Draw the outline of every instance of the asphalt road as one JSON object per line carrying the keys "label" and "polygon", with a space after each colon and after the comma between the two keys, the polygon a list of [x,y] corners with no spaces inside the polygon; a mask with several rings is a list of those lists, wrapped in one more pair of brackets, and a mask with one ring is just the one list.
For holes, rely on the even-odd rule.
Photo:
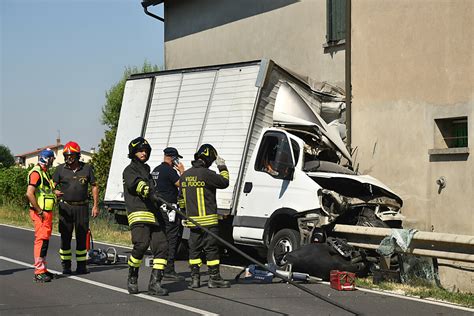
{"label": "asphalt road", "polygon": [[[303,285],[317,293],[322,298],[317,298],[286,283],[260,284],[234,284],[228,289],[209,289],[205,286],[196,290],[188,290],[185,282],[165,282],[165,286],[170,290],[170,295],[166,297],[148,296],[146,292],[150,271],[149,267],[140,268],[139,287],[142,292],[137,295],[129,295],[126,289],[127,267],[126,263],[113,265],[89,265],[90,274],[86,275],[65,277],[61,276],[50,283],[41,284],[33,282],[33,231],[0,225],[0,315],[65,315],[137,315],[141,314],[178,315],[216,315],[364,315],[473,315],[474,310],[450,306],[446,304],[433,303],[380,294],[370,291],[359,290],[353,291],[335,291],[326,284],[315,284]],[[59,236],[52,236],[49,247],[48,262],[49,269],[53,272],[60,272],[59,247]],[[230,267],[222,267],[223,278],[232,279],[240,270]],[[186,261],[178,261],[177,272],[189,279],[189,273]],[[130,249],[116,247],[119,253],[129,255]],[[105,249],[111,245],[95,243],[95,247]],[[207,284],[207,275],[203,275],[203,284]],[[334,301],[338,306],[334,305],[326,300]]]}

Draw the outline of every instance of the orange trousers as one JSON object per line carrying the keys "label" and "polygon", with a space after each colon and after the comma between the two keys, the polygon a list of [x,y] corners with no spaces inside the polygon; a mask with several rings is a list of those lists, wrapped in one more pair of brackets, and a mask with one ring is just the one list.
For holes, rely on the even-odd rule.
{"label": "orange trousers", "polygon": [[49,244],[49,240],[52,233],[52,226],[53,212],[43,212],[43,218],[40,217],[34,210],[30,209],[30,217],[34,224],[35,235],[34,246],[34,260],[35,274],[41,274],[47,272],[46,261],[46,257]]}

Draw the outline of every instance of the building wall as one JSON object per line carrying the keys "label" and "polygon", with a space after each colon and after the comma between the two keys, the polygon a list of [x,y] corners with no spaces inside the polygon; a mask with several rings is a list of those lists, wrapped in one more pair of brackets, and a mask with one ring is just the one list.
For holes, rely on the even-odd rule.
{"label": "building wall", "polygon": [[295,72],[308,76],[317,81],[326,81],[344,88],[344,47],[326,50],[322,47],[326,40],[326,1],[297,0],[236,0],[203,0],[197,1],[183,0],[181,1],[165,1],[165,69],[174,69],[206,65],[221,64],[269,58]]}
{"label": "building wall", "polygon": [[[358,0],[352,2],[352,120],[352,147],[358,147],[356,159],[362,173],[368,173],[380,179],[401,195],[404,201],[403,213],[407,218],[405,226],[430,231],[459,234],[474,235],[474,162],[473,158],[474,130],[474,56],[473,52],[474,36],[474,1],[468,0],[447,1],[437,0],[399,0]],[[429,155],[429,149],[435,148],[436,128],[435,119],[458,116],[468,117],[468,137],[471,153],[459,155]],[[456,286],[473,291],[474,278],[471,272],[466,278],[459,278],[459,274],[440,268],[446,286]],[[443,190],[435,183],[440,176],[446,177],[447,185]]]}

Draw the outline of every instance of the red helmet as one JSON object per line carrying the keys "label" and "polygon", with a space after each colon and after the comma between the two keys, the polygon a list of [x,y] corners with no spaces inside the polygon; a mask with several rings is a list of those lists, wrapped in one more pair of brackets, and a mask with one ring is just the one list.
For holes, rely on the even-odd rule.
{"label": "red helmet", "polygon": [[75,142],[69,141],[64,147],[63,151],[63,155],[67,155],[76,154],[80,155],[81,151],[81,149],[79,145]]}

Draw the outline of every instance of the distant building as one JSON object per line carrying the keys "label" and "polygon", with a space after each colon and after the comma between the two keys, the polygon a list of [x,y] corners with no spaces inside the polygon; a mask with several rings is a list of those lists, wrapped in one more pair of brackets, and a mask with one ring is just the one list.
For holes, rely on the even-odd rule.
{"label": "distant building", "polygon": [[[64,163],[64,159],[63,152],[64,146],[58,138],[55,145],[51,145],[38,148],[32,151],[31,151],[17,155],[15,155],[15,160],[16,164],[26,168],[31,164],[35,165],[38,161],[38,155],[43,149],[49,148],[54,151],[56,159],[54,161],[53,166],[57,166],[60,164]],[[93,148],[91,151],[87,151],[81,150],[81,156],[80,160],[84,162],[88,162],[92,159],[92,155],[95,154]]]}

